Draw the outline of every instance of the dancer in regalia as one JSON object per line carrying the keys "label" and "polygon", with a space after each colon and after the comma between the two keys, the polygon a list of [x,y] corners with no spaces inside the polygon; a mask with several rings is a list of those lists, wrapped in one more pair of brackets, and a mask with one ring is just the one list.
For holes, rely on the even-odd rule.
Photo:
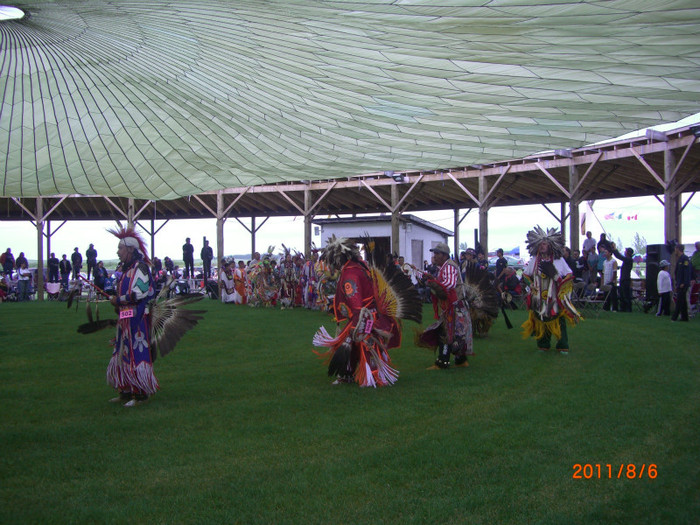
{"label": "dancer in regalia", "polygon": [[523,283],[530,288],[526,299],[526,304],[529,311],[529,318],[522,326],[524,339],[532,336],[536,337],[538,347],[542,352],[550,349],[552,334],[557,339],[556,348],[562,354],[568,354],[569,344],[566,323],[575,324],[582,318],[572,303],[571,296],[573,289],[573,273],[563,258],[564,246],[560,232],[553,228],[545,230],[538,226],[527,233],[527,249],[532,257],[523,273]]}
{"label": "dancer in regalia", "polygon": [[116,295],[111,297],[110,302],[118,310],[117,329],[113,355],[108,365],[107,376],[108,383],[119,391],[119,397],[110,400],[132,406],[146,400],[158,390],[159,386],[153,371],[153,361],[151,353],[151,334],[148,302],[155,297],[155,290],[144,242],[132,228],[110,231],[120,239],[117,254],[121,263],[122,273],[116,287]]}
{"label": "dancer in regalia", "polygon": [[[158,354],[162,357],[171,352],[181,337],[201,320],[203,311],[178,308],[202,299],[202,294],[167,298],[171,282],[166,283],[156,298],[148,256],[143,239],[131,227],[108,231],[119,238],[118,254],[121,271],[116,286],[116,295],[111,297],[103,290],[88,282],[102,297],[107,297],[117,314],[116,318],[100,319],[99,304],[108,302],[103,299],[89,299],[87,303],[88,323],[79,326],[78,333],[88,334],[112,326],[116,326],[116,336],[113,342],[113,352],[107,368],[107,383],[117,390],[119,395],[109,401],[122,403],[126,407],[132,407],[145,401],[160,388],[153,370],[153,364]],[[78,300],[77,289],[69,295],[67,303],[69,308],[74,300]]]}
{"label": "dancer in regalia", "polygon": [[[391,265],[378,265],[387,259],[376,256],[369,264],[362,259],[356,243],[352,240],[333,236],[323,251],[323,260],[330,265],[331,271],[340,270],[333,303],[333,312],[338,325],[336,337],[331,337],[323,326],[313,338],[314,346],[329,348],[325,353],[319,355],[328,359],[328,375],[337,379],[333,384],[355,382],[364,388],[391,385],[398,379],[398,372],[392,365],[388,351],[401,345],[401,318],[420,322],[422,311],[422,303],[409,278]],[[373,242],[366,241],[366,252],[373,253]]]}
{"label": "dancer in regalia", "polygon": [[455,367],[469,367],[468,356],[473,355],[473,347],[472,324],[468,301],[465,296],[465,289],[458,264],[450,256],[450,250],[446,243],[439,243],[430,250],[434,255],[435,264],[440,268],[436,277],[428,276],[426,283],[431,292],[436,321],[417,336],[417,345],[432,349],[437,348],[437,357],[433,365],[428,369],[444,369],[450,366],[451,354],[455,355]]}

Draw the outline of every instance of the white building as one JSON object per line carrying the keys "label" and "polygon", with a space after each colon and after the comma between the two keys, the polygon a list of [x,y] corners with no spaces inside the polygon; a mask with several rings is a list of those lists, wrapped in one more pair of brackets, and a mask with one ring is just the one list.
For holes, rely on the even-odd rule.
{"label": "white building", "polygon": [[[432,255],[429,250],[438,243],[442,242],[446,243],[453,232],[430,222],[409,214],[400,215],[399,237],[399,255],[404,256],[405,261],[422,269],[424,261],[430,261]],[[391,216],[387,215],[354,217],[331,219],[314,219],[313,223],[316,227],[315,234],[321,237],[321,247],[325,246],[326,242],[332,235],[354,239],[366,236],[374,238],[376,242],[383,243],[387,253],[391,253]]]}

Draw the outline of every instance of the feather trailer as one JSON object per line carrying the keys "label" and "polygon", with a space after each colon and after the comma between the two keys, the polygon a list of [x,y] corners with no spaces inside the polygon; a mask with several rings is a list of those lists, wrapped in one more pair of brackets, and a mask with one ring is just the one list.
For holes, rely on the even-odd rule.
{"label": "feather trailer", "polygon": [[499,295],[497,290],[491,282],[488,272],[480,268],[474,263],[469,263],[466,268],[465,277],[463,287],[464,299],[468,302],[474,331],[475,335],[485,336],[488,332],[499,312]]}
{"label": "feather trailer", "polygon": [[365,234],[361,239],[369,265],[373,283],[375,297],[378,311],[388,316],[401,319],[411,320],[420,323],[422,319],[422,301],[410,278],[399,269],[390,259],[390,254],[381,249],[381,245]]}
{"label": "feather trailer", "polygon": [[90,334],[109,327],[114,327],[118,324],[116,319],[106,319],[104,320],[99,320],[92,322],[85,323],[79,326],[77,331],[82,334]]}
{"label": "feather trailer", "polygon": [[70,308],[75,300],[76,302],[76,307],[79,301],[81,292],[81,290],[79,287],[75,287],[74,289],[69,292],[67,299],[67,309],[71,309]]}
{"label": "feather trailer", "polygon": [[[182,307],[201,300],[205,296],[201,294],[191,294],[167,298],[163,298],[164,294],[161,292],[156,300],[151,303],[151,332],[153,345],[157,348],[159,355],[163,357],[172,351],[179,340],[203,318],[204,310],[190,310]],[[164,290],[168,289],[164,285]]]}
{"label": "feather trailer", "polygon": [[337,347],[331,356],[328,365],[328,375],[329,377],[346,375],[351,368],[351,363],[352,349],[350,344],[344,343]]}

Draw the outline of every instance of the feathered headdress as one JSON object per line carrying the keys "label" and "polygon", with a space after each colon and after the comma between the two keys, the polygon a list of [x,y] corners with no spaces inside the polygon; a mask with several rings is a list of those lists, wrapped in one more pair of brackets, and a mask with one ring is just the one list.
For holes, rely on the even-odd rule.
{"label": "feathered headdress", "polygon": [[330,264],[339,269],[349,260],[355,258],[360,258],[360,252],[356,244],[353,240],[346,238],[337,238],[334,234],[328,241],[326,246],[322,251],[321,260]]}
{"label": "feathered headdress", "polygon": [[540,245],[544,242],[548,243],[554,258],[561,258],[564,254],[563,250],[564,244],[561,233],[555,228],[548,228],[546,231],[538,225],[527,233],[527,249],[531,256],[536,256],[539,250]]}
{"label": "feathered headdress", "polygon": [[127,246],[132,247],[139,251],[144,261],[145,262],[150,265],[151,262],[148,256],[145,242],[141,236],[137,233],[133,227],[121,227],[117,229],[108,229],[107,231],[120,239],[120,243],[123,243]]}

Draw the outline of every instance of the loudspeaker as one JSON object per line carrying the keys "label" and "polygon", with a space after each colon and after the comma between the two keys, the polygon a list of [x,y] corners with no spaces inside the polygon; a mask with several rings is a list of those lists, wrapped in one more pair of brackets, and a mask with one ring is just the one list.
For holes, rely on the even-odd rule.
{"label": "loudspeaker", "polygon": [[218,285],[217,281],[213,280],[209,280],[206,284],[206,292],[210,299],[214,299],[215,300],[219,298],[219,292]]}
{"label": "loudspeaker", "polygon": [[651,244],[647,246],[646,269],[646,301],[655,301],[658,297],[657,280],[659,269],[659,263],[663,260],[670,262],[671,258],[671,252],[666,244]]}

